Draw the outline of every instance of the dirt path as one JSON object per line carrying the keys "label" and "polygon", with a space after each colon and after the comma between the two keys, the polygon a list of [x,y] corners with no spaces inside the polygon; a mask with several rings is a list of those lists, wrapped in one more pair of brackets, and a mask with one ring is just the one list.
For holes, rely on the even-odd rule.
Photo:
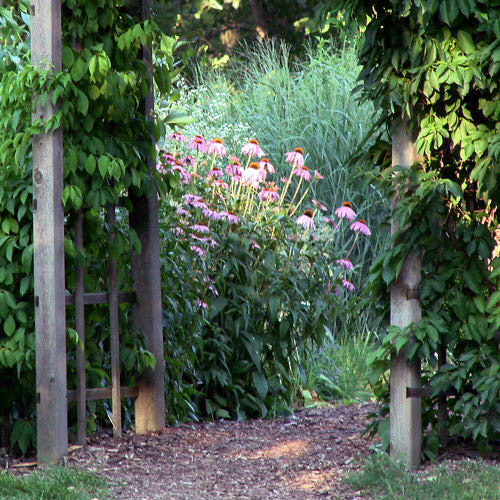
{"label": "dirt path", "polygon": [[259,500],[362,499],[341,481],[356,465],[355,457],[368,455],[371,442],[359,436],[366,423],[366,415],[374,408],[370,405],[330,406],[297,411],[294,418],[275,420],[254,420],[243,422],[220,421],[211,423],[190,424],[167,428],[164,432],[143,436],[126,433],[120,441],[108,436],[93,437],[87,447],[72,449],[64,461],[68,464],[95,471],[110,479],[115,486],[113,500]]}

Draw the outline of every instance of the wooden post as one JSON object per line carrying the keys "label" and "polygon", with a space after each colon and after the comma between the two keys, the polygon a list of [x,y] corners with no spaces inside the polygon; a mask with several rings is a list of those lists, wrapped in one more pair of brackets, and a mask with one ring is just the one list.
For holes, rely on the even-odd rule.
{"label": "wooden post", "polygon": [[[33,197],[34,219],[34,262],[36,361],[37,441],[38,463],[54,463],[66,453],[68,444],[67,420],[66,344],[65,321],[64,239],[64,216],[61,198],[63,185],[63,145],[62,128],[53,132],[43,133],[33,138]],[[61,70],[61,9],[60,0],[31,0],[31,36],[32,64],[42,69]],[[45,107],[37,106],[34,117],[48,119],[55,111],[49,98]]]}
{"label": "wooden post", "polygon": [[[146,347],[154,356],[157,362],[154,370],[148,369],[143,373],[138,382],[139,393],[135,403],[136,432],[140,434],[161,429],[165,427],[164,364],[162,314],[161,281],[157,195],[156,190],[150,198],[130,196],[134,206],[129,221],[131,226],[136,232],[143,248],[140,255],[133,253],[131,259],[133,280],[137,299],[134,305],[134,328],[144,334]],[[151,86],[151,91],[143,103],[143,111],[147,119],[151,119],[154,101]],[[143,60],[148,68],[152,69],[152,51],[150,46],[144,46],[143,51]],[[149,16],[150,8],[150,0],[141,0],[142,14],[144,19]],[[152,162],[148,160],[148,171],[155,167]]]}
{"label": "wooden post", "polygon": [[120,437],[122,429],[121,408],[121,399],[119,337],[118,300],[117,265],[116,259],[112,254],[112,246],[114,238],[114,232],[116,221],[116,217],[115,206],[111,205],[107,207],[107,215],[109,250],[108,264],[109,300],[110,336],[111,360],[112,390],[112,413],[113,433],[114,437]]}
{"label": "wooden post", "polygon": [[[420,365],[419,361],[408,365],[406,361],[406,352],[400,351],[399,355],[393,355],[391,359],[390,384],[390,438],[391,454],[394,458],[403,460],[411,470],[418,467],[420,463],[421,443],[421,398],[407,398],[407,388],[421,388]],[[410,254],[406,259],[402,267],[398,280],[391,285],[391,303],[390,324],[403,328],[421,319],[421,307],[418,298],[418,292],[421,276],[421,262],[418,256]],[[403,122],[394,133],[392,139],[392,164],[408,168],[418,160],[413,143],[406,131],[406,122]],[[393,233],[399,228],[393,223],[391,228]]]}
{"label": "wooden post", "polygon": [[[85,319],[84,296],[84,270],[82,264],[78,263],[75,270],[75,324],[80,343],[76,346],[77,392],[77,440],[80,445],[86,445],[86,383],[85,360]],[[75,246],[79,251],[83,253],[83,213],[81,209],[76,215],[74,227],[75,237]]]}

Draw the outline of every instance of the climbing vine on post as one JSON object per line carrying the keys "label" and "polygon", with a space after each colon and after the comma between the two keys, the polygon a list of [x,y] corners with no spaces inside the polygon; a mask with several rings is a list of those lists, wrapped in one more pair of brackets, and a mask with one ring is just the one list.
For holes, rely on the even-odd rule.
{"label": "climbing vine on post", "polygon": [[[15,8],[3,7],[13,24],[0,27],[10,38],[2,45],[0,87],[0,319],[4,330],[0,337],[0,370],[5,387],[16,388],[0,399],[0,410],[8,421],[17,421],[12,430],[12,443],[26,450],[34,436],[34,329],[33,318],[32,161],[31,142],[34,135],[63,126],[64,136],[64,188],[62,194],[66,219],[69,223],[80,208],[85,207],[84,225],[87,229],[84,254],[73,247],[70,223],[66,229],[66,285],[70,290],[74,283],[73,268],[76,262],[84,262],[87,268],[86,287],[101,290],[105,266],[107,231],[103,215],[108,204],[121,204],[112,251],[117,258],[121,284],[130,286],[130,249],[140,253],[141,246],[136,234],[125,222],[130,205],[126,195],[149,196],[156,187],[161,191],[166,189],[159,177],[147,170],[147,160],[156,154],[153,139],[163,133],[161,124],[141,111],[141,102],[152,87],[151,69],[158,89],[168,97],[171,92],[171,83],[183,65],[173,59],[177,41],[160,33],[153,19],[141,19],[140,13],[125,7],[119,0],[68,0],[62,2],[62,71],[38,69],[29,64],[29,6],[25,1],[16,3]],[[96,325],[87,330],[87,374],[89,386],[101,386],[109,381],[105,368],[109,362],[107,350],[102,348],[106,330],[106,313],[96,307],[89,315],[89,323]],[[122,357],[124,382],[134,382],[135,376],[155,362],[144,348],[142,337],[129,326],[122,325]],[[49,101],[58,107],[56,113],[48,120],[42,118],[32,121],[33,106],[38,102],[42,105]],[[156,61],[152,69],[142,59],[141,46],[155,44]],[[68,366],[69,386],[74,380],[74,361],[70,353]],[[99,409],[93,408],[87,424],[92,428],[98,420]],[[79,341],[75,331],[69,328],[69,345]],[[126,323],[128,314],[122,314],[120,319]]]}
{"label": "climbing vine on post", "polygon": [[[500,6],[480,0],[362,2],[350,0],[344,6],[366,28],[364,44],[360,52],[360,87],[365,98],[374,99],[383,111],[382,122],[391,126],[403,117],[411,117],[408,129],[416,135],[415,147],[423,160],[407,171],[381,163],[378,173],[389,191],[393,179],[409,187],[392,215],[402,229],[394,233],[392,246],[374,263],[370,281],[373,300],[386,309],[388,286],[398,278],[404,259],[412,252],[422,257],[422,282],[419,296],[423,312],[422,319],[405,329],[392,327],[373,356],[373,381],[381,399],[387,400],[387,388],[382,382],[387,366],[387,354],[406,350],[408,362],[421,359],[424,367],[423,379],[431,388],[430,397],[422,399],[424,424],[438,422],[438,408],[441,404],[439,425],[432,425],[426,437],[426,453],[433,457],[447,436],[469,438],[482,448],[500,437],[499,357],[500,296],[498,279],[500,268],[497,256],[497,212],[500,199],[500,99],[498,83],[500,70]],[[380,148],[377,157],[385,159]]]}

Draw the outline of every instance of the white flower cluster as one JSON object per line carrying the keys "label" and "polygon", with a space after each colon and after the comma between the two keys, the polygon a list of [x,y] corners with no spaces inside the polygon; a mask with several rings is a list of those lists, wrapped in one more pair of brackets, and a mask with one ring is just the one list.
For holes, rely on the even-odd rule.
{"label": "white flower cluster", "polygon": [[[248,123],[234,121],[232,114],[232,96],[230,90],[219,85],[215,87],[210,87],[203,85],[196,87],[189,86],[185,79],[181,78],[176,83],[179,93],[179,99],[171,108],[181,111],[190,117],[194,121],[181,129],[182,134],[189,139],[196,134],[201,134],[205,139],[221,138],[227,146],[229,151],[239,151],[239,146],[257,135]],[[160,119],[165,119],[169,109],[161,103],[157,103],[157,112]],[[164,147],[164,137],[159,142],[160,147]]]}

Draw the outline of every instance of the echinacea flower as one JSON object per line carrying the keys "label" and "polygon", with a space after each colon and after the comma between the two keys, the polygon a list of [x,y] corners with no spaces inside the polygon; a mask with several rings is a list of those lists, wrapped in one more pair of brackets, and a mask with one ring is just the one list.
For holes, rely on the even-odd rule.
{"label": "echinacea flower", "polygon": [[202,198],[198,195],[196,195],[191,193],[187,193],[183,195],[184,202],[189,205],[193,203],[193,202],[201,199]]}
{"label": "echinacea flower", "polygon": [[208,306],[206,302],[204,301],[198,300],[200,299],[195,299],[195,304],[201,309],[208,309]]}
{"label": "echinacea flower", "polygon": [[207,146],[205,140],[201,136],[197,134],[189,141],[188,146],[191,149],[196,150],[199,152],[204,152],[207,150]]}
{"label": "echinacea flower", "polygon": [[278,186],[273,182],[271,183],[267,183],[267,184],[261,192],[259,192],[258,197],[263,201],[275,201],[279,199],[278,190]]}
{"label": "echinacea flower", "polygon": [[338,207],[335,211],[335,215],[340,218],[345,218],[351,221],[355,219],[356,215],[352,208],[352,204],[349,202],[344,202],[341,207]]}
{"label": "echinacea flower", "polygon": [[201,197],[197,199],[192,201],[190,204],[195,208],[200,208],[200,209],[204,210],[208,207],[207,206],[204,200]]}
{"label": "echinacea flower", "polygon": [[259,185],[265,177],[265,171],[261,170],[258,164],[253,161],[242,173],[241,180],[242,184],[251,186],[257,189]]}
{"label": "echinacea flower", "polygon": [[332,219],[328,217],[324,216],[322,217],[323,221],[327,223],[329,225],[335,229],[338,227],[336,222]]}
{"label": "echinacea flower", "polygon": [[234,214],[234,212],[230,211],[224,211],[226,212],[222,212],[223,216],[228,223],[231,224],[238,224],[240,221],[239,217]]}
{"label": "echinacea flower", "polygon": [[354,267],[352,263],[347,259],[339,259],[335,261],[338,265],[346,270],[352,270]]}
{"label": "echinacea flower", "polygon": [[355,289],[354,285],[349,281],[345,279],[342,279],[342,286],[349,291],[354,291]]}
{"label": "echinacea flower", "polygon": [[314,177],[319,180],[324,179],[324,175],[323,177],[316,169],[314,172]]}
{"label": "echinacea flower", "polygon": [[303,149],[299,147],[297,147],[291,152],[289,152],[285,153],[286,158],[286,162],[298,167],[304,165]]}
{"label": "echinacea flower", "polygon": [[179,173],[181,177],[181,181],[185,184],[189,183],[190,175],[178,160],[174,160],[176,161],[172,164],[171,170]]}
{"label": "echinacea flower", "polygon": [[327,207],[326,206],[322,204],[318,201],[314,199],[311,199],[312,203],[322,211],[327,211]]}
{"label": "echinacea flower", "polygon": [[296,166],[298,167],[294,170],[294,174],[306,181],[310,181],[311,178],[311,174],[307,166],[301,165],[303,166]]}
{"label": "echinacea flower", "polygon": [[204,224],[200,223],[196,224],[194,224],[190,226],[191,227],[189,228],[198,233],[207,233],[209,232],[209,228]]}
{"label": "echinacea flower", "polygon": [[218,156],[225,156],[226,154],[226,149],[224,145],[223,140],[219,138],[215,138],[214,140],[210,142],[207,152],[210,154],[214,154]]}
{"label": "echinacea flower", "polygon": [[201,257],[205,257],[207,252],[197,245],[190,245],[190,249]]}
{"label": "echinacea flower", "polygon": [[362,219],[360,219],[351,224],[350,229],[356,232],[359,232],[367,236],[368,236],[372,233],[371,232],[366,223],[367,222]]}
{"label": "echinacea flower", "polygon": [[177,207],[176,212],[176,214],[182,217],[182,216],[187,217],[191,217],[191,214],[185,209],[181,207]]}
{"label": "echinacea flower", "polygon": [[275,170],[272,164],[271,164],[267,158],[262,158],[259,162],[259,164],[260,168],[267,172],[268,174],[272,174],[276,171]]}
{"label": "echinacea flower", "polygon": [[307,229],[314,229],[315,227],[312,210],[307,209],[301,216],[300,216],[296,219],[296,223],[301,226]]}
{"label": "echinacea flower", "polygon": [[286,185],[290,183],[291,181],[288,179],[283,177],[279,179],[282,181],[280,182],[282,182]]}
{"label": "echinacea flower", "polygon": [[195,160],[191,155],[187,155],[180,160],[183,165],[189,166],[193,166],[195,162]]}
{"label": "echinacea flower", "polygon": [[253,156],[262,157],[264,154],[263,150],[260,147],[257,140],[255,139],[250,139],[248,143],[243,146],[241,150],[242,153],[249,156]]}
{"label": "echinacea flower", "polygon": [[227,174],[233,177],[240,177],[242,174],[242,170],[240,162],[236,160],[226,166],[225,169],[226,174]]}
{"label": "echinacea flower", "polygon": [[223,189],[228,189],[228,184],[224,181],[220,179],[214,179],[212,183],[212,185],[218,188]]}
{"label": "echinacea flower", "polygon": [[207,175],[208,178],[213,178],[217,177],[219,178],[223,177],[223,173],[220,169],[216,168],[215,168],[211,170],[210,170]]}
{"label": "echinacea flower", "polygon": [[161,156],[162,160],[166,163],[170,164],[174,162],[175,160],[174,156],[169,152],[165,151],[161,154]]}
{"label": "echinacea flower", "polygon": [[175,131],[167,136],[169,137],[167,138],[178,141],[183,142],[187,140],[185,136],[181,133],[177,131]]}

